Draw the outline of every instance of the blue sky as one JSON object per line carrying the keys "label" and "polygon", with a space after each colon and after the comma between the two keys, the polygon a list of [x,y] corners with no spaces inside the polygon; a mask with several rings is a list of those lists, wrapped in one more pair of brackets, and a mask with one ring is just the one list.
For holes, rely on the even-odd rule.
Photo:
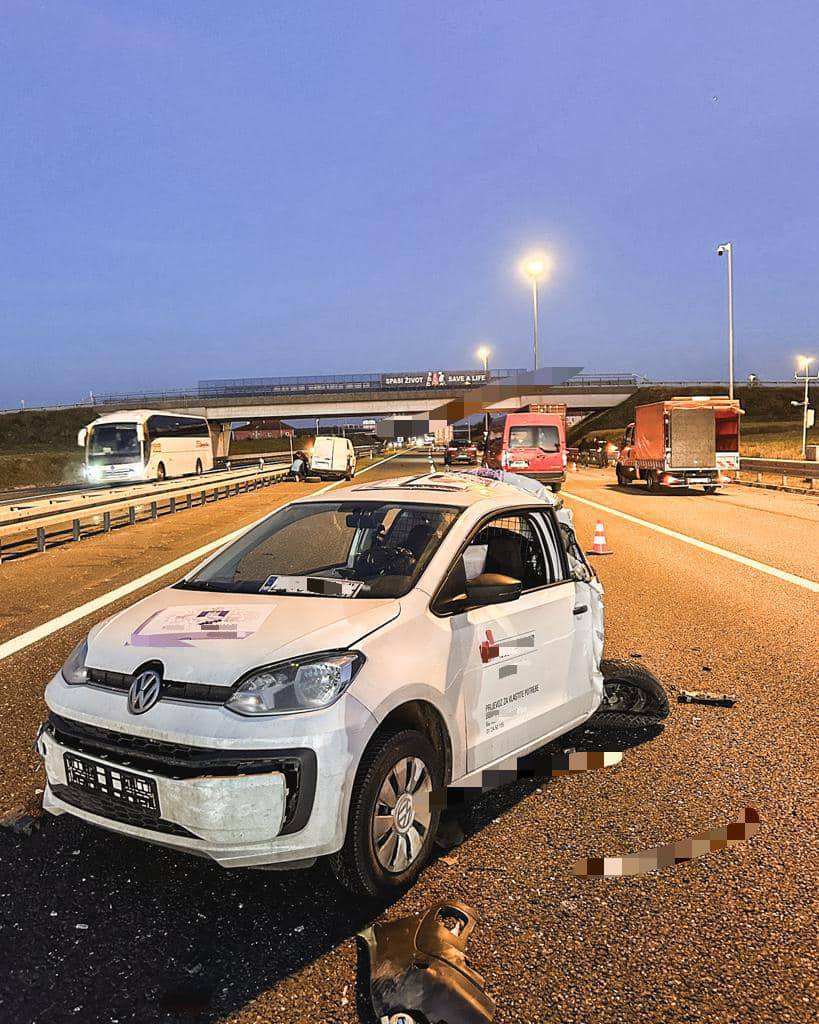
{"label": "blue sky", "polygon": [[3,28],[0,38],[0,407],[75,399],[88,392],[183,386],[210,377],[472,366],[477,343],[489,342],[496,365],[528,366],[532,311],[516,261],[531,246],[553,252],[555,271],[541,295],[542,362],[641,372],[657,378],[711,377],[725,374],[725,264],[714,254],[717,242],[735,244],[737,373],[790,378],[794,352],[819,349],[819,79],[816,55],[819,9],[815,2],[600,2],[400,3],[104,2],[0,0]]}

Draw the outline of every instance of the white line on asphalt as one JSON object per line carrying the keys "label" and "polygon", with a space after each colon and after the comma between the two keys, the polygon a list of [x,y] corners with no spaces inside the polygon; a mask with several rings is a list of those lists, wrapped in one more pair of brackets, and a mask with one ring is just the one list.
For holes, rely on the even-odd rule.
{"label": "white line on asphalt", "polygon": [[[91,614],[145,587],[191,562],[200,559],[226,545],[259,523],[271,513],[266,513],[263,517],[250,524],[190,552],[111,591],[81,605],[39,626],[25,632],[0,645],[0,661],[20,651]],[[356,473],[356,477],[404,453],[398,452],[368,466]],[[323,493],[345,481],[337,481],[309,493],[312,496]]]}
{"label": "white line on asphalt", "polygon": [[566,497],[612,515],[691,545],[700,549],[754,569],[761,572],[819,594],[819,583],[796,575],[717,546],[708,543],[640,518],[568,492],[564,491]]}

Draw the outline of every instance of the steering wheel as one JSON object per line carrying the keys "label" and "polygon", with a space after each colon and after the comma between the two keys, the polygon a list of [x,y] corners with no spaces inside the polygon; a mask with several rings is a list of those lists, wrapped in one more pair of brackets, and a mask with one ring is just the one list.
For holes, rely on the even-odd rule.
{"label": "steering wheel", "polygon": [[381,575],[409,575],[416,561],[414,553],[407,548],[376,543],[361,555],[357,561],[356,569],[363,574],[374,576]]}

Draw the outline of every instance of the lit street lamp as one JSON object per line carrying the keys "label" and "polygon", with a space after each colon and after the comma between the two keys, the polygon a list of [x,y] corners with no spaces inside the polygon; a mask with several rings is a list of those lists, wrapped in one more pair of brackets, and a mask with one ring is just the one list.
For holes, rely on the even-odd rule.
{"label": "lit street lamp", "polygon": [[[476,352],[477,357],[482,360],[485,375],[488,383],[489,377],[489,371],[488,362],[491,351],[487,345],[482,345]],[[485,414],[485,434],[488,435],[489,427],[489,416],[487,411]],[[469,426],[469,437],[471,441],[471,423]]]}
{"label": "lit street lamp", "polygon": [[729,354],[729,398],[733,400],[734,394],[734,325],[733,302],[733,256],[732,243],[728,242],[718,246],[716,253],[720,256],[727,254],[728,282],[728,332]]}
{"label": "lit street lamp", "polygon": [[532,285],[533,317],[533,333],[534,369],[537,370],[539,366],[539,309],[538,282],[547,272],[549,268],[545,258],[538,256],[531,256],[524,261],[523,269],[527,276],[531,279]]}
{"label": "lit street lamp", "polygon": [[[797,360],[800,367],[804,372],[804,378],[800,378],[799,374],[794,375],[796,380],[804,379],[805,387],[803,405],[802,453],[803,460],[806,456],[806,444],[809,414],[809,394],[808,389],[810,380],[819,380],[819,371],[816,375],[810,376],[809,371],[810,364],[814,357],[798,356]],[[797,405],[801,403],[791,403]]]}

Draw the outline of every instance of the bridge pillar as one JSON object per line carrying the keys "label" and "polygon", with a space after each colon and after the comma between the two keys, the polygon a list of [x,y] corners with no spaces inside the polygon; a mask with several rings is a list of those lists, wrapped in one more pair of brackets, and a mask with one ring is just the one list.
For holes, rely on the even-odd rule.
{"label": "bridge pillar", "polygon": [[231,435],[231,421],[219,422],[210,421],[210,425],[214,457],[216,459],[226,459],[229,455]]}

